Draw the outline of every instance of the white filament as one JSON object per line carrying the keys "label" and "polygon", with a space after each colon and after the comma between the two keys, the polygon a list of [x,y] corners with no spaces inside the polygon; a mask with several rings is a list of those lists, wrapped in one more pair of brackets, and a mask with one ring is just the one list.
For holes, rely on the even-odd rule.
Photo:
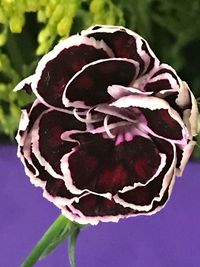
{"label": "white filament", "polygon": [[86,123],[87,121],[87,119],[85,118],[80,117],[78,113],[77,114],[77,110],[75,107],[73,110],[73,114],[74,116],[78,121]]}
{"label": "white filament", "polygon": [[108,125],[108,123],[109,115],[106,115],[104,119],[104,127],[106,132],[111,139],[114,139],[115,137],[116,136],[112,134]]}
{"label": "white filament", "polygon": [[84,118],[79,116],[79,115],[76,108],[73,110],[73,114],[75,118],[81,122],[83,122],[87,124],[88,123],[94,123],[102,120],[102,118],[100,118],[92,119],[90,112],[90,110],[85,114],[86,116]]}

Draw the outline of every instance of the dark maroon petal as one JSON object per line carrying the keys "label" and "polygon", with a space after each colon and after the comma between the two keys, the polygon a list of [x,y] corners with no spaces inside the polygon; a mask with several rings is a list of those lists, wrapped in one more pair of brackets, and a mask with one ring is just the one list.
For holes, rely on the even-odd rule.
{"label": "dark maroon petal", "polygon": [[39,163],[32,152],[31,141],[31,133],[27,133],[29,134],[26,134],[24,142],[22,146],[19,145],[18,148],[18,156],[21,160],[23,164],[25,169],[25,173],[29,176],[31,183],[35,185],[35,186],[39,186],[43,188],[45,187],[46,179],[47,179],[46,175],[42,175],[44,174],[44,169]]}
{"label": "dark maroon petal", "polygon": [[32,159],[33,154],[32,153],[31,141],[32,135],[32,129],[35,123],[35,122],[41,114],[43,112],[48,108],[45,106],[37,100],[35,100],[35,101],[22,111],[22,113],[20,121],[18,133],[16,137],[16,139],[18,143],[18,156],[21,160],[25,167],[25,171],[26,173],[30,178],[31,182],[37,186],[39,186],[43,187],[44,185],[45,178],[37,177],[38,176],[38,172],[37,168],[34,164],[33,162],[34,158]]}
{"label": "dark maroon petal", "polygon": [[[169,184],[169,187],[166,189],[164,194],[161,200],[159,201],[154,201],[153,204],[152,209],[147,213],[151,214],[155,214],[153,213],[157,212],[162,208],[163,208],[167,201],[168,201],[171,194],[171,190],[172,190]],[[173,179],[171,183],[173,184]]]}
{"label": "dark maroon petal", "polygon": [[[65,203],[71,201],[69,200],[73,201],[78,196],[73,194],[67,189],[63,180],[58,178],[54,178],[50,173],[46,171],[45,167],[41,165],[33,153],[31,153],[31,157],[33,166],[37,169],[38,173],[39,174],[35,175],[35,179],[39,179],[43,181],[46,181],[45,190],[43,195],[50,201],[56,203],[54,204],[63,203],[65,200]],[[60,198],[58,199],[56,199],[58,197]],[[63,198],[63,200],[60,199],[61,198]]]}
{"label": "dark maroon petal", "polygon": [[49,164],[56,173],[62,174],[60,168],[60,161],[64,154],[69,153],[74,146],[77,145],[75,142],[71,142],[63,141],[61,138],[62,133],[67,131],[74,130],[85,130],[85,125],[79,121],[72,115],[53,110],[52,111],[46,112],[41,118],[39,122],[38,129],[39,140],[38,141],[38,149],[36,143],[33,143],[34,152],[37,157],[42,161],[44,160],[49,163]]}
{"label": "dark maroon petal", "polygon": [[132,59],[139,63],[140,68],[139,75],[146,73],[153,69],[158,63],[157,59],[149,47],[145,40],[135,33],[131,31],[127,31],[124,27],[113,27],[113,28],[105,26],[95,30],[90,28],[86,31],[83,32],[83,34],[88,36],[93,37],[97,40],[102,40],[111,48],[114,53],[116,57]]}
{"label": "dark maroon petal", "polygon": [[69,83],[66,88],[64,95],[63,103],[67,106],[71,106],[69,102],[81,101],[87,106],[94,106],[100,103],[110,102],[111,97],[107,91],[108,86],[115,84],[125,86],[129,86],[133,82],[134,78],[137,73],[137,64],[133,61],[125,59],[109,59],[107,60],[100,60],[94,63],[89,64],[78,73],[73,78]]}
{"label": "dark maroon petal", "polygon": [[172,192],[173,187],[174,183],[174,179],[172,179],[170,184],[165,191],[161,199],[159,200],[157,200],[153,201],[152,206],[153,207],[149,210],[145,211],[135,211],[135,212],[134,216],[143,215],[152,215],[158,212],[163,208],[164,208],[164,207],[169,199]]}
{"label": "dark maroon petal", "polygon": [[171,86],[169,80],[165,79],[161,79],[163,80],[159,80],[154,82],[153,81],[148,83],[145,85],[144,90],[148,92],[148,91],[152,91],[156,93],[162,90],[166,90],[171,89]]}
{"label": "dark maroon petal", "polygon": [[165,191],[161,199],[157,200],[154,201],[152,207],[152,208],[149,212],[150,216],[152,214],[154,214],[162,209],[165,205],[169,199],[171,195],[174,185],[175,181],[175,177],[174,175],[170,182]]}
{"label": "dark maroon petal", "polygon": [[76,195],[72,194],[69,190],[68,191],[63,180],[58,178],[55,179],[55,178],[49,176],[47,182],[47,183],[45,188],[50,195],[54,197],[63,197],[69,199],[75,198],[73,197]]}
{"label": "dark maroon petal", "polygon": [[151,78],[153,79],[154,78],[161,75],[170,74],[176,81],[179,86],[180,86],[180,82],[178,77],[175,72],[175,70],[173,70],[170,66],[165,64],[161,64],[158,69],[152,76]]}
{"label": "dark maroon petal", "polygon": [[181,164],[181,162],[183,155],[183,151],[177,144],[176,146],[176,152],[177,162],[176,167],[179,168]]}
{"label": "dark maroon petal", "polygon": [[33,126],[35,122],[38,118],[44,111],[48,109],[47,107],[38,101],[36,100],[31,109],[29,115],[29,123],[27,128],[27,132],[29,133]]}
{"label": "dark maroon petal", "polygon": [[137,136],[130,142],[123,142],[116,146],[114,140],[108,139],[103,139],[100,134],[81,134],[79,135],[73,135],[73,138],[78,140],[80,144],[73,153],[70,154],[67,163],[70,171],[74,186],[81,190],[87,189],[94,192],[101,193],[105,193],[109,192],[115,194],[126,186],[132,186],[136,183],[146,184],[156,172],[160,164],[161,160],[156,147],[151,141],[152,140],[143,137]]}
{"label": "dark maroon petal", "polygon": [[178,96],[176,100],[176,104],[183,110],[183,120],[186,126],[189,134],[189,139],[192,140],[194,136],[198,135],[197,134],[198,118],[199,114],[198,109],[197,102],[193,94],[186,83],[182,81],[182,85],[179,92]]}
{"label": "dark maroon petal", "polygon": [[21,117],[20,119],[18,132],[16,138],[18,144],[23,145],[23,143],[26,137],[27,133],[29,133],[33,126],[35,122],[42,112],[43,112],[48,108],[36,99],[35,101],[27,106],[22,111]]}
{"label": "dark maroon petal", "polygon": [[[25,142],[25,146],[21,148],[21,157],[23,164],[24,164],[27,175],[29,176],[31,181],[34,185],[42,187],[44,189],[44,193],[43,194],[45,198],[57,205],[63,204],[71,204],[74,200],[80,198],[78,197],[80,196],[72,194],[69,190],[68,191],[63,180],[56,178],[55,178],[46,170],[44,166],[42,166],[32,151],[31,146],[31,142],[29,142],[30,138],[28,138]],[[33,133],[31,133],[27,135],[29,136]],[[27,142],[28,139],[28,144]]]}
{"label": "dark maroon petal", "polygon": [[32,152],[31,155],[32,165],[30,165],[27,161],[28,165],[26,166],[33,170],[37,169],[37,171],[32,178],[32,183],[33,181],[35,185],[40,185],[40,182],[37,180],[45,181],[44,191],[43,196],[56,205],[63,204],[63,203],[68,204],[74,201],[74,199],[78,198],[79,196],[73,194],[67,189],[63,180],[58,178],[54,178],[45,168],[45,167],[40,164],[38,160]]}
{"label": "dark maroon petal", "polygon": [[[118,194],[119,198],[123,200],[124,202],[118,201],[125,206],[125,202],[127,203],[127,207],[134,207],[135,209],[142,210],[149,210],[151,207],[152,202],[157,198],[159,198],[160,194],[163,184],[163,172],[162,172],[155,178],[149,183],[145,186],[136,187],[136,188],[131,190],[124,193],[120,193]],[[171,179],[174,178],[172,174]],[[148,208],[146,207],[149,206]]]}
{"label": "dark maroon petal", "polygon": [[162,153],[166,155],[167,156],[166,159],[166,165],[163,170],[165,172],[168,168],[169,170],[169,168],[172,163],[174,156],[174,151],[175,153],[172,143],[169,142],[163,139],[153,136],[151,136],[152,141],[153,141],[160,153]]}
{"label": "dark maroon petal", "polygon": [[183,112],[182,108],[177,105],[176,100],[178,96],[178,92],[174,92],[170,94],[165,96],[164,99],[173,109],[177,111],[181,118],[183,118]]}
{"label": "dark maroon petal", "polygon": [[178,163],[179,163],[177,166],[177,176],[182,176],[182,174],[187,163],[193,151],[196,144],[196,141],[192,140],[188,140],[188,142],[185,146],[181,148],[177,148],[177,154],[179,155],[179,159]]}
{"label": "dark maroon petal", "polygon": [[86,196],[85,196],[80,199],[78,203],[73,203],[74,208],[80,211],[85,216],[89,216],[93,217],[100,216],[109,216],[126,215],[130,213],[132,209],[128,208],[125,208],[119,204],[115,203],[113,199],[110,200],[100,196],[90,194]]}
{"label": "dark maroon petal", "polygon": [[64,182],[62,179],[54,178],[50,173],[46,171],[45,167],[41,165],[33,153],[31,153],[31,155],[32,165],[29,164],[29,168],[34,165],[33,171],[35,167],[36,168],[38,173],[34,173],[36,174],[32,177],[32,183],[33,181],[35,185],[40,185],[41,183],[37,180],[45,181],[45,184],[43,196],[56,205],[65,204],[71,204],[74,200],[79,198],[79,196],[77,195],[72,194],[66,187]]}
{"label": "dark maroon petal", "polygon": [[161,109],[153,110],[142,108],[140,108],[140,109],[144,115],[147,120],[147,124],[150,129],[157,134],[166,138],[176,140],[182,140],[183,138],[183,132],[182,134],[183,129],[179,123],[171,116],[170,115],[166,109]]}
{"label": "dark maroon petal", "polygon": [[115,203],[113,199],[109,200],[110,199],[104,199],[100,196],[90,195],[86,196],[77,203],[73,203],[73,205],[67,206],[61,206],[62,213],[68,218],[81,224],[87,224],[89,223],[95,225],[101,222],[117,222],[120,220],[118,219],[133,217],[141,215],[149,215],[154,214],[159,211],[164,207],[169,198],[174,184],[174,180],[172,180],[170,184],[165,191],[161,199],[153,202],[152,208],[148,211],[144,211],[136,210],[124,207],[122,205]]}
{"label": "dark maroon petal", "polygon": [[63,180],[61,179],[56,178],[56,179],[50,176],[49,176],[47,180],[47,181],[43,195],[46,198],[50,201],[54,203],[55,205],[59,207],[62,205],[71,205],[71,203],[75,201],[77,202],[81,196],[82,195],[76,195],[71,193],[67,188]]}
{"label": "dark maroon petal", "polygon": [[156,93],[167,90],[168,91],[178,91],[180,87],[180,79],[177,75],[174,69],[169,66],[170,65],[165,64],[161,64],[153,73],[147,80],[141,89],[147,92],[152,92]]}
{"label": "dark maroon petal", "polygon": [[156,138],[152,136],[153,141],[159,150],[166,155],[166,163],[164,167],[158,175],[157,177],[156,177],[145,186],[139,186],[135,188],[124,193],[119,193],[115,198],[116,201],[125,206],[140,210],[146,210],[146,211],[151,209],[154,201],[159,200],[163,197],[164,192],[171,182],[175,174],[175,156],[173,145],[168,142],[162,139]]}
{"label": "dark maroon petal", "polygon": [[[36,176],[36,170],[33,166],[33,164],[32,166],[26,158],[24,158],[24,163],[27,168],[30,172],[31,174],[32,172],[33,176]],[[43,180],[42,178],[41,180]]]}
{"label": "dark maroon petal", "polygon": [[149,62],[146,68],[145,69],[145,73],[144,71],[143,75],[147,74],[155,68],[159,63],[159,61],[152,52],[146,41],[143,38],[142,43],[142,47],[141,47],[143,51],[147,52],[146,53],[149,57]]}
{"label": "dark maroon petal", "polygon": [[191,140],[197,133],[197,123],[196,125],[198,114],[198,109],[196,103],[196,101],[192,93],[187,86],[184,81],[178,92],[171,93],[170,95],[165,95],[164,100],[168,102],[171,107],[178,112],[179,115],[183,121],[187,129],[189,136],[187,137]]}
{"label": "dark maroon petal", "polygon": [[35,174],[35,178],[39,179],[43,181],[46,181],[50,178],[48,177],[52,178],[51,176],[39,162],[37,158],[35,156],[31,150],[30,156],[32,165],[33,167],[34,165],[34,168],[38,171]]}
{"label": "dark maroon petal", "polygon": [[[91,39],[82,37],[77,35],[78,36],[73,36],[57,46],[39,62],[36,72],[37,77],[39,76],[38,81],[34,83],[33,89],[37,96],[43,101],[49,105],[59,108],[64,108],[62,101],[62,95],[65,87],[68,82],[82,67],[91,62],[101,59],[105,59],[110,57],[103,47],[107,47],[102,43],[100,44]],[[58,53],[57,50],[61,50]]]}
{"label": "dark maroon petal", "polygon": [[162,186],[162,178],[160,175],[157,177],[151,182],[145,186],[141,187],[136,187],[135,189],[128,191],[124,193],[119,193],[119,198],[124,200],[126,203],[130,203],[135,205],[138,206],[145,206],[150,205],[154,198],[159,196],[160,191]]}
{"label": "dark maroon petal", "polygon": [[177,143],[186,144],[187,140],[187,131],[183,122],[183,121],[177,112],[172,108],[169,105],[166,101],[157,97],[152,96],[138,95],[131,95],[122,97],[110,105],[120,108],[124,108],[137,107],[144,116],[143,121],[140,126],[144,132],[154,133],[155,135],[160,136],[172,140]]}

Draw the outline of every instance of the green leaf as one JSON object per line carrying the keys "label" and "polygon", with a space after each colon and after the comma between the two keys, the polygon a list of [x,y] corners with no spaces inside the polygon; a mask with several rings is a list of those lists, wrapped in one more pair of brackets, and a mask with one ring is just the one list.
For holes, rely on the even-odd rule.
{"label": "green leaf", "polygon": [[[56,220],[49,228],[40,240],[21,266],[22,267],[30,267],[34,265],[37,261],[43,258],[53,251],[56,247],[60,244],[69,236],[71,241],[72,239],[72,246],[74,251],[75,249],[75,243],[74,239],[76,240],[78,236],[78,234],[82,226],[69,220],[64,216],[60,215]],[[76,265],[71,265],[74,266]]]}

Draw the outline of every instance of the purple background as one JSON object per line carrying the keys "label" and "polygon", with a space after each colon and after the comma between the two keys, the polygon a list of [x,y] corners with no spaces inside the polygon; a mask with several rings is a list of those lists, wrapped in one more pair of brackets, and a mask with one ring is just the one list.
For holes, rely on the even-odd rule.
{"label": "purple background", "polygon": [[[77,244],[77,267],[200,267],[200,220],[200,162],[190,162],[186,168],[183,177],[177,179],[172,196],[165,209],[153,216],[149,217],[144,216],[122,220],[118,223],[103,223],[93,227],[89,227],[81,232]],[[0,204],[1,209],[0,232],[0,266],[5,267],[19,267],[20,265],[47,228],[59,214],[59,210],[52,204],[43,198],[41,189],[33,187],[24,173],[23,166],[16,157],[16,146],[6,145],[0,145],[0,163],[1,169]],[[69,267],[67,252],[67,243],[65,242],[54,252],[45,259],[34,265],[40,267]]]}

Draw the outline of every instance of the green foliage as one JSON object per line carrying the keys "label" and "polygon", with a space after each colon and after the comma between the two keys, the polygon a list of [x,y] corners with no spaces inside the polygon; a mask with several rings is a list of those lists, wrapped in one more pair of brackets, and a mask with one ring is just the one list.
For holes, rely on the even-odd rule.
{"label": "green foliage", "polygon": [[0,53],[0,123],[0,132],[3,132],[8,135],[13,139],[14,138],[14,134],[18,125],[20,113],[20,108],[29,102],[30,102],[31,98],[27,96],[24,92],[20,92],[17,94],[13,92],[13,89],[16,84],[21,80],[21,76],[12,68],[10,60],[8,56],[9,55],[3,54],[5,53]]}
{"label": "green foliage", "polygon": [[21,267],[30,267],[34,265],[37,261],[42,259],[52,252],[62,243],[67,239],[69,239],[69,255],[71,267],[75,267],[75,247],[79,232],[80,232],[81,228],[88,226],[86,225],[81,225],[73,222],[68,219],[63,215],[60,215],[47,230],[39,241],[28,256],[23,263]]}
{"label": "green foliage", "polygon": [[146,38],[155,52],[162,61],[168,63],[174,67],[182,78],[188,82],[196,97],[200,97],[200,77],[199,73],[200,65],[200,37],[199,33],[200,25],[200,0],[170,0],[166,1],[162,0],[39,0],[35,1],[31,0],[0,0],[0,122],[0,131],[12,137],[14,136],[19,118],[20,111],[20,107],[30,101],[30,96],[21,96],[22,93],[13,94],[12,90],[17,83],[22,79],[33,72],[35,66],[40,57],[51,49],[59,40],[77,32],[93,24],[104,24],[123,25],[137,32]]}
{"label": "green foliage", "polygon": [[78,17],[83,17],[82,22],[83,23],[79,30],[90,25],[99,23],[104,24],[124,24],[123,13],[119,7],[110,0],[94,0],[90,1],[78,0],[39,0],[35,1],[29,0],[0,0],[0,22],[2,25],[2,30],[0,36],[0,46],[5,45],[9,32],[16,33],[21,33],[26,21],[26,14],[31,12],[37,14],[37,22],[42,25],[37,38],[39,44],[36,51],[36,55],[42,55],[49,51],[57,39],[69,36],[73,26],[74,20]]}

